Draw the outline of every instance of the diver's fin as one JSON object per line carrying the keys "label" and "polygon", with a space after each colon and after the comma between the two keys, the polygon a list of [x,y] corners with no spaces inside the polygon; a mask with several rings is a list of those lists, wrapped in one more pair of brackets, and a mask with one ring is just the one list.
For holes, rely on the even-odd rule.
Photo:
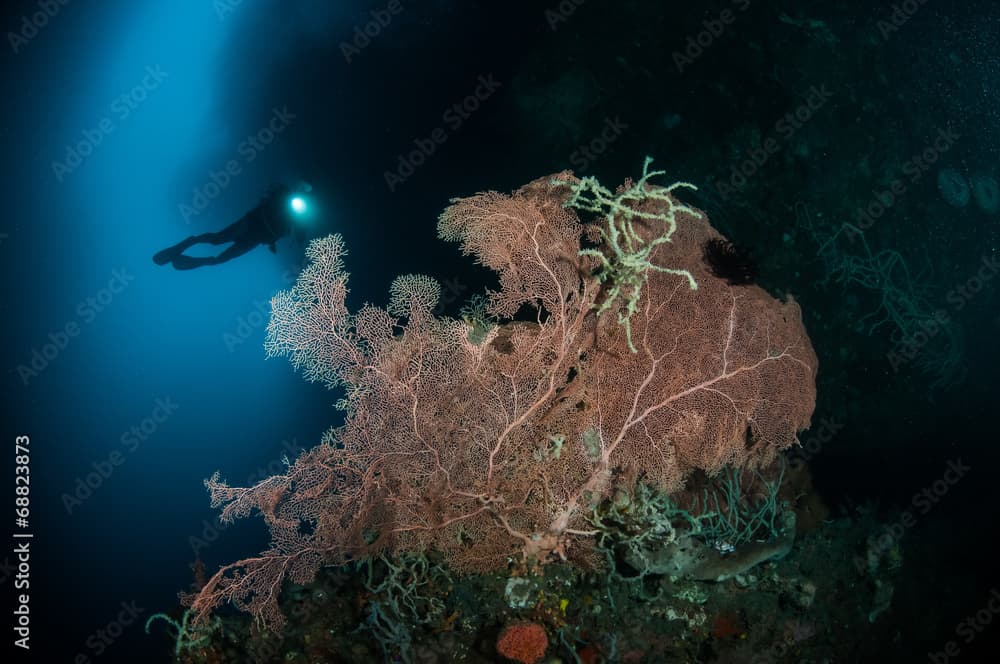
{"label": "diver's fin", "polygon": [[164,265],[171,262],[180,255],[188,248],[197,243],[198,238],[194,236],[190,236],[180,242],[161,251],[154,255],[153,260],[158,265]]}
{"label": "diver's fin", "polygon": [[172,261],[178,252],[176,247],[170,247],[163,250],[154,255],[153,260],[157,265],[164,265]]}
{"label": "diver's fin", "polygon": [[178,270],[189,270],[204,266],[218,264],[217,257],[193,257],[182,254],[173,257],[172,263],[173,267]]}

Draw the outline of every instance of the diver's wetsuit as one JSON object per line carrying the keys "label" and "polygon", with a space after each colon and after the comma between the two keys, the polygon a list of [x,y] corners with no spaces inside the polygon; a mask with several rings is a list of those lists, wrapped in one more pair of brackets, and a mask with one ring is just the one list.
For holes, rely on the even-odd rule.
{"label": "diver's wetsuit", "polygon": [[[172,264],[175,269],[182,270],[223,263],[246,253],[260,245],[268,245],[272,252],[276,251],[275,242],[291,232],[294,223],[287,199],[295,192],[287,186],[275,186],[260,203],[238,220],[219,231],[190,236],[179,243],[157,253],[153,259],[158,265]],[[203,243],[214,245],[233,244],[217,256],[191,257],[182,253],[191,247]]]}

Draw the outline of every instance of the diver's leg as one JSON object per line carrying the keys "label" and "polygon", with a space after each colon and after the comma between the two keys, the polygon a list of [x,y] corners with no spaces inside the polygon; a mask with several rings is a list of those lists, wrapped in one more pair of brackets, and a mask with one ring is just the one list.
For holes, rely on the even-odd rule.
{"label": "diver's leg", "polygon": [[180,254],[173,257],[171,262],[174,268],[178,270],[187,270],[209,265],[213,265],[219,262],[217,257],[213,256],[197,257],[192,257],[184,254]]}
{"label": "diver's leg", "polygon": [[193,244],[198,244],[203,243],[215,245],[227,244],[234,241],[239,236],[229,231],[229,227],[217,232],[207,232],[193,237],[194,241]]}
{"label": "diver's leg", "polygon": [[172,263],[175,269],[182,270],[193,269],[204,266],[221,264],[246,253],[256,247],[258,243],[250,242],[238,242],[233,244],[217,256],[199,257],[192,257],[182,254],[176,256],[172,259]]}
{"label": "diver's leg", "polygon": [[210,232],[194,236],[190,236],[182,241],[155,254],[153,258],[154,262],[159,265],[163,265],[174,260],[178,256],[182,255],[184,251],[198,244],[205,243],[215,245],[224,244],[233,240],[230,238],[226,238],[222,232]]}
{"label": "diver's leg", "polygon": [[258,243],[251,241],[240,241],[234,243],[215,258],[217,263],[223,263],[242,255],[259,246]]}
{"label": "diver's leg", "polygon": [[163,265],[174,260],[189,248],[195,245],[204,243],[216,246],[233,242],[237,242],[240,238],[245,236],[245,232],[248,225],[246,217],[245,217],[217,232],[208,232],[191,236],[174,245],[155,254],[153,260],[159,265]]}
{"label": "diver's leg", "polygon": [[197,242],[197,236],[189,236],[189,237],[174,245],[162,250],[154,255],[153,259],[156,264],[163,265],[172,261],[177,256],[181,254],[188,248]]}

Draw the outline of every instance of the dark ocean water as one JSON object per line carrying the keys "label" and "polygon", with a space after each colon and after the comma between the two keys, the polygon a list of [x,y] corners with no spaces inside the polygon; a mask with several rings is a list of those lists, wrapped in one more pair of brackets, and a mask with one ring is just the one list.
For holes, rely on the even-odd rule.
{"label": "dark ocean water", "polygon": [[[813,427],[800,436],[814,487],[830,518],[871,515],[868,536],[890,534],[902,562],[892,570],[893,602],[873,621],[849,630],[853,649],[803,651],[773,661],[996,662],[1000,577],[997,568],[997,380],[1000,319],[1000,7],[990,2],[686,2],[582,0],[500,3],[400,0],[390,2],[78,1],[16,2],[4,9],[2,157],[5,208],[0,225],[3,398],[8,536],[3,559],[5,639],[14,644],[18,595],[30,594],[30,653],[11,645],[20,659],[48,662],[168,661],[170,640],[143,634],[149,615],[177,610],[177,593],[190,587],[196,557],[210,570],[262,550],[268,534],[258,518],[221,527],[201,482],[217,470],[238,485],[280,472],[343,416],[332,405],[340,397],[263,352],[271,296],[295,283],[308,238],[339,232],[347,243],[351,307],[386,302],[390,282],[399,273],[432,273],[443,285],[440,313],[453,316],[494,278],[435,235],[435,220],[451,198],[490,189],[504,192],[565,168],[612,185],[638,175],[648,154],[669,178],[699,186],[685,200],[706,211],[715,228],[752,253],[764,289],[797,299],[820,362]],[[259,204],[274,182],[310,182],[309,213],[295,234],[221,265],[183,271],[153,264],[153,254],[189,235],[219,230]],[[862,601],[849,589],[817,600],[812,621],[830,626],[823,616]],[[14,464],[30,467],[28,523],[17,523]],[[745,661],[713,649],[682,661]],[[18,548],[27,542],[29,571],[18,578]],[[581,650],[552,647],[547,654],[570,662]]]}

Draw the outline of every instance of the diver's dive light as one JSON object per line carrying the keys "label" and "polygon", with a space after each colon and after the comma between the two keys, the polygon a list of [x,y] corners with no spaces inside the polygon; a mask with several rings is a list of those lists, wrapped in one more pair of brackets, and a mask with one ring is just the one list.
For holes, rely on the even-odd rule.
{"label": "diver's dive light", "polygon": [[295,196],[290,199],[289,203],[291,208],[296,214],[301,215],[305,213],[307,209],[307,205],[305,199],[300,196]]}

